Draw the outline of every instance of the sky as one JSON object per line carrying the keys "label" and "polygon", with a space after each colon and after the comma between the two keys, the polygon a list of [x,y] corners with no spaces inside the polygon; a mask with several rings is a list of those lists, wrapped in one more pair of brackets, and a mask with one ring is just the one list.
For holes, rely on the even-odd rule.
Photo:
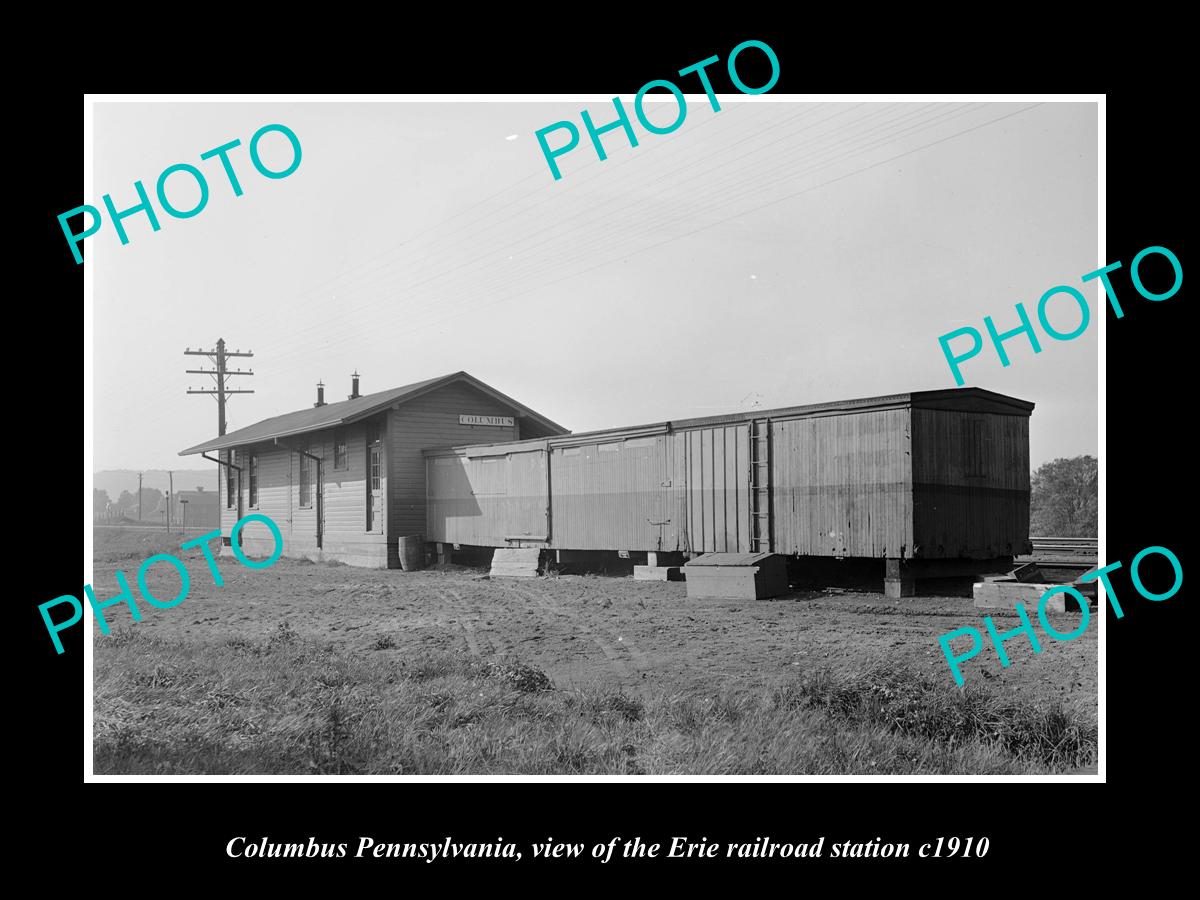
{"label": "sky", "polygon": [[[1093,324],[1072,342],[1042,339],[1040,355],[1021,337],[1005,343],[1012,365],[1003,368],[990,347],[962,366],[966,384],[1036,402],[1030,427],[1031,464],[1097,451],[1097,281],[1082,286],[1080,276],[1109,262],[1097,258],[1097,118],[1093,103],[811,103],[792,98],[722,96],[716,113],[703,94],[688,97],[684,123],[670,135],[652,135],[633,119],[637,148],[618,129],[601,136],[609,159],[600,162],[580,121],[582,108],[600,125],[616,117],[610,98],[548,102],[102,102],[94,107],[93,206],[108,192],[118,211],[136,204],[135,179],[150,193],[166,167],[187,162],[205,173],[210,193],[206,208],[189,219],[170,218],[153,199],[162,229],[154,233],[143,213],[123,220],[130,242],[122,247],[110,220],[83,247],[94,278],[94,468],[195,468],[204,461],[177,452],[217,434],[216,402],[187,388],[212,388],[212,379],[183,371],[210,365],[184,348],[212,348],[218,338],[254,357],[231,362],[255,373],[232,381],[255,392],[229,398],[228,430],[313,404],[319,379],[330,402],[349,395],[354,370],[366,394],[463,370],[574,431],[956,386],[937,337],[991,315],[1001,331],[1016,327],[1018,301],[1036,322],[1037,300],[1051,287],[1070,284],[1089,298]],[[247,144],[260,126],[289,126],[303,147],[299,168],[285,178],[267,179],[251,165]],[[577,148],[557,158],[563,178],[553,179],[534,132],[561,120],[574,121],[583,136]],[[280,171],[292,160],[287,139],[272,132],[259,145],[265,166]],[[195,205],[199,189],[186,173],[168,179],[167,196],[181,210]],[[199,155],[237,138],[229,157],[245,193],[235,198],[218,160]],[[1065,333],[1079,324],[1078,311],[1061,297],[1049,307],[1050,322]],[[665,127],[678,113],[674,100],[646,105],[650,120]]]}

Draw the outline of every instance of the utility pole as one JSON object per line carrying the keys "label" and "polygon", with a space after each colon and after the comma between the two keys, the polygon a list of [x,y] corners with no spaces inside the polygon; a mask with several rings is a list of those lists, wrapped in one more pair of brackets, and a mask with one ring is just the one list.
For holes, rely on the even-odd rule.
{"label": "utility pole", "polygon": [[139,480],[138,499],[138,519],[140,524],[142,517],[142,485],[143,473],[139,472],[138,476]]}
{"label": "utility pole", "polygon": [[167,496],[167,507],[166,514],[167,532],[170,532],[172,516],[173,490],[173,471],[169,471],[169,488]]}
{"label": "utility pole", "polygon": [[208,394],[216,397],[218,406],[219,437],[226,434],[225,402],[228,395],[243,393],[253,393],[253,389],[232,389],[226,387],[226,378],[239,375],[253,375],[253,371],[231,370],[227,366],[227,360],[236,357],[253,357],[253,352],[226,351],[224,339],[218,339],[215,349],[209,350],[185,348],[185,355],[207,356],[213,363],[215,368],[211,369],[185,370],[188,374],[206,374],[214,377],[216,385],[215,389],[194,390],[189,386],[187,394]]}

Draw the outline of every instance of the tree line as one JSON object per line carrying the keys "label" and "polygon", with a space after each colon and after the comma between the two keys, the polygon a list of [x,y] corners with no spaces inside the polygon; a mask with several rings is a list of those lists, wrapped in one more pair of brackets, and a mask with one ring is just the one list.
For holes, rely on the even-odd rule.
{"label": "tree line", "polygon": [[[137,520],[139,511],[138,492],[123,490],[116,501],[112,501],[106,490],[93,488],[93,516],[96,521],[111,521],[123,518]],[[164,492],[154,488],[142,488],[140,492],[141,496],[141,512],[143,517],[148,517],[157,509],[164,498]]]}
{"label": "tree line", "polygon": [[1098,460],[1089,454],[1070,458],[1060,458],[1044,464],[1031,474],[1031,513],[1030,536],[1083,537],[1098,537]]}

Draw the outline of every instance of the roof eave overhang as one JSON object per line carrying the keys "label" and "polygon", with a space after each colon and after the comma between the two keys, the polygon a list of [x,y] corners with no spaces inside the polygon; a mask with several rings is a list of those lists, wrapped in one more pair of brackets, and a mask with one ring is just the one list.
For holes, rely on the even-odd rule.
{"label": "roof eave overhang", "polygon": [[340,418],[299,429],[293,429],[269,433],[257,436],[252,439],[211,441],[179,452],[180,456],[194,455],[209,451],[229,449],[235,447],[271,442],[275,440],[323,430],[351,422],[350,418]]}
{"label": "roof eave overhang", "polygon": [[398,399],[386,400],[355,413],[304,427],[259,435],[250,440],[216,440],[197,445],[179,452],[180,456],[196,455],[204,452],[273,441],[279,438],[293,437],[361,421],[389,408],[398,408],[411,401],[455,382],[466,382],[478,390],[511,407],[522,415],[534,419],[545,427],[561,434],[570,434],[569,430],[498,391],[467,373],[460,371],[431,383]]}

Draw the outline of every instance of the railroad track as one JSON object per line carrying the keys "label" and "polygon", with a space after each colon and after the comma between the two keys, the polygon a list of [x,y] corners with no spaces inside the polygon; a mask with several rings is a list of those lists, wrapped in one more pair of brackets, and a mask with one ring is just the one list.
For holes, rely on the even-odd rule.
{"label": "railroad track", "polygon": [[1095,556],[1098,551],[1098,538],[1057,537],[1044,536],[1030,538],[1033,545],[1033,551],[1034,555],[1055,554],[1089,556]]}

